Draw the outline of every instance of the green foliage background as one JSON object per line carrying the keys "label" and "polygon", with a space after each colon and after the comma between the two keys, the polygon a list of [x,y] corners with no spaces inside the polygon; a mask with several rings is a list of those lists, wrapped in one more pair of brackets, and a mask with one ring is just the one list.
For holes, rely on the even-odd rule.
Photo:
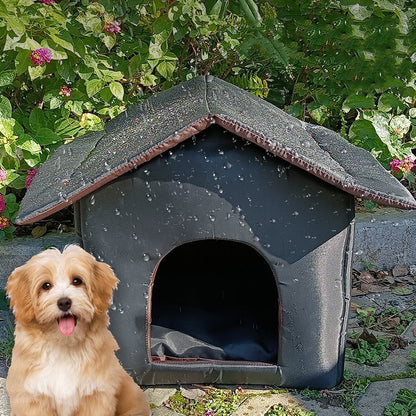
{"label": "green foliage background", "polygon": [[[416,43],[414,20],[416,8],[410,0],[262,0],[255,2],[251,0],[102,0],[98,2],[83,0],[58,0],[52,5],[33,0],[0,0],[0,168],[7,172],[6,180],[0,183],[0,193],[6,197],[6,209],[0,215],[14,221],[28,171],[40,165],[55,148],[89,131],[102,129],[105,122],[151,94],[199,75],[212,74],[242,87],[284,109],[296,117],[334,129],[358,145],[370,150],[387,168],[391,159],[408,157],[416,146],[416,79],[415,75]],[[36,67],[30,59],[31,52],[42,47],[52,50],[52,62]],[[120,21],[121,33],[107,33],[104,23]],[[14,229],[13,225],[0,231],[0,239],[12,236]],[[63,85],[71,89],[70,97],[61,93]],[[408,174],[406,179],[413,181],[413,174]]]}

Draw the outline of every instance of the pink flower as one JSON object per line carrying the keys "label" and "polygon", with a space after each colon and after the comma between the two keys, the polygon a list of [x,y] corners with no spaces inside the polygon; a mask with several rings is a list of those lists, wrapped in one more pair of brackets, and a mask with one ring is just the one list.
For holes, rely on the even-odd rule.
{"label": "pink flower", "polygon": [[60,88],[59,94],[65,97],[69,98],[71,96],[72,92],[72,90],[66,85],[62,85],[61,90]]}
{"label": "pink flower", "polygon": [[47,63],[51,62],[52,58],[52,52],[50,49],[46,48],[40,48],[31,52],[30,58],[32,62],[35,66],[40,66],[46,63]]}
{"label": "pink flower", "polygon": [[55,0],[38,0],[38,2],[48,5],[56,3],[55,2]]}
{"label": "pink flower", "polygon": [[397,173],[401,172],[400,168],[401,162],[399,159],[393,159],[390,163],[390,167],[393,172],[397,172]]}
{"label": "pink flower", "polygon": [[390,163],[390,167],[392,171],[398,173],[407,172],[407,173],[411,172],[411,171],[415,165],[414,161],[411,156],[409,156],[401,160],[397,159],[393,159]]}
{"label": "pink flower", "polygon": [[115,20],[110,20],[112,21],[105,22],[104,25],[104,30],[109,33],[119,34],[121,31],[121,24],[120,22]]}
{"label": "pink flower", "polygon": [[1,194],[0,195],[0,213],[4,211],[6,207],[5,197]]}
{"label": "pink flower", "polygon": [[10,222],[6,217],[2,216],[0,216],[0,230],[4,229],[10,226]]}
{"label": "pink flower", "polygon": [[35,168],[35,169],[27,171],[27,176],[25,182],[25,188],[28,189],[38,171],[38,168]]}
{"label": "pink flower", "polygon": [[0,183],[5,181],[5,180],[7,176],[7,172],[5,170],[1,169],[0,170]]}

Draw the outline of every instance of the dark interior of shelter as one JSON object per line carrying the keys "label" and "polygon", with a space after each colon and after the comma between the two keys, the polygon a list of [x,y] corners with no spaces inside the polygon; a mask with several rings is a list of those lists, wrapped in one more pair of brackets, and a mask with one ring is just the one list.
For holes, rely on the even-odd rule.
{"label": "dark interior of shelter", "polygon": [[226,240],[213,239],[189,242],[175,248],[162,259],[155,274],[151,302],[151,348],[152,361],[193,360],[249,361],[276,364],[277,360],[279,326],[278,305],[278,293],[275,278],[271,268],[264,258],[255,249],[244,243]]}

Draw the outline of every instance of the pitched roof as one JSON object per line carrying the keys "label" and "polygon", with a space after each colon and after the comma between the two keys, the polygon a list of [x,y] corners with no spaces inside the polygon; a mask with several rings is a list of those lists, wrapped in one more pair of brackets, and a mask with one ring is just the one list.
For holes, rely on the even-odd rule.
{"label": "pitched roof", "polygon": [[416,202],[406,188],[382,167],[369,152],[353,145],[336,133],[325,128],[300,121],[267,102],[233,85],[212,76],[206,76],[193,79],[155,95],[140,104],[132,106],[124,113],[107,123],[104,130],[86,135],[58,148],[40,168],[22,202],[17,220],[18,224],[30,223],[46,217],[73,203],[116,178],[200,132],[215,123],[237,135],[250,141],[294,165],[351,194],[383,204],[406,209],[416,209]]}

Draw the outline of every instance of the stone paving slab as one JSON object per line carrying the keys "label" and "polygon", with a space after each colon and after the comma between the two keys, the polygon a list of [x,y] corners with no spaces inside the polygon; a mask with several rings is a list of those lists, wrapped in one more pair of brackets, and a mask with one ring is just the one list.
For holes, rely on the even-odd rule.
{"label": "stone paving slab", "polygon": [[9,398],[7,393],[6,386],[6,382],[5,378],[0,378],[0,416],[9,416],[11,411],[10,408]]}
{"label": "stone paving slab", "polygon": [[318,416],[349,416],[348,410],[338,407],[330,406],[326,406],[314,400],[306,400],[297,395],[289,393],[273,394],[269,394],[263,395],[258,395],[247,399],[231,416],[264,416],[271,407],[275,405],[282,405],[288,408],[300,408],[304,410],[308,410],[313,412]]}
{"label": "stone paving slab", "polygon": [[162,406],[164,402],[166,402],[171,396],[175,394],[177,390],[176,388],[168,387],[150,387],[152,388],[148,388],[144,389],[144,392],[150,404],[154,405],[155,406]]}
{"label": "stone paving slab", "polygon": [[397,379],[399,380],[394,380],[375,382],[371,383],[366,392],[358,401],[356,407],[361,416],[381,416],[383,413],[386,406],[396,399],[397,394],[400,389],[406,388],[410,390],[416,391],[416,379]]}
{"label": "stone paving slab", "polygon": [[160,407],[156,408],[153,408],[152,411],[152,416],[184,416],[183,414],[175,412],[165,407]]}
{"label": "stone paving slab", "polygon": [[274,405],[278,405],[280,404],[291,408],[296,407],[300,407],[304,409],[301,402],[292,395],[288,393],[282,393],[284,394],[279,394],[257,395],[253,397],[247,399],[231,416],[262,416]]}

